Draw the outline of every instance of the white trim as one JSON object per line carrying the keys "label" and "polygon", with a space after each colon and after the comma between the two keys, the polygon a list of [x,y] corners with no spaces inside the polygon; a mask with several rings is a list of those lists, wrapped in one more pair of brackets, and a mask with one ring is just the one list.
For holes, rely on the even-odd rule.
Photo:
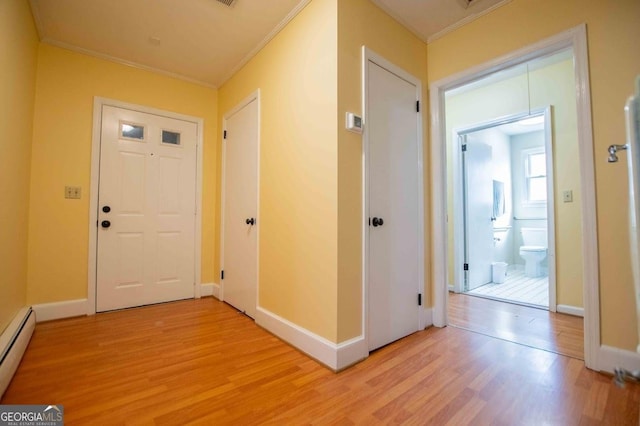
{"label": "white trim", "polygon": [[599,369],[599,348],[601,344],[600,323],[600,295],[598,243],[597,230],[596,204],[593,131],[592,124],[589,69],[586,24],[576,28],[572,38],[574,53],[574,67],[576,74],[576,96],[579,155],[581,165],[580,174],[582,207],[583,257],[583,266],[584,294],[583,299],[585,314],[584,331],[585,362],[588,368]]}
{"label": "white trim", "polygon": [[428,307],[424,307],[426,308],[420,310],[421,320],[421,326],[420,330],[426,329],[427,328],[433,325],[433,309]]}
{"label": "white trim", "polygon": [[211,83],[207,82],[181,74],[165,70],[155,67],[113,56],[67,43],[46,37],[41,37],[41,42],[50,45],[77,53],[126,66],[169,77],[210,88],[217,89],[217,86]]}
{"label": "white trim", "polygon": [[[257,159],[256,169],[257,182],[256,193],[257,197],[256,204],[256,224],[254,225],[256,233],[256,309],[260,306],[259,299],[259,280],[260,254],[259,250],[260,242],[260,164],[261,128],[261,90],[257,89],[241,101],[234,107],[223,115],[221,136],[222,142],[221,177],[221,199],[220,230],[221,234],[220,243],[220,270],[224,271],[224,250],[225,208],[226,186],[225,172],[226,168],[226,145],[224,142],[224,133],[227,129],[227,120],[253,101],[257,101],[257,138],[256,153]],[[224,301],[224,283],[221,278],[218,295],[219,300]]]}
{"label": "white trim", "polygon": [[40,13],[39,9],[38,9],[36,0],[29,0],[30,8],[33,18],[38,35],[39,39],[42,41],[44,34],[44,27]]}
{"label": "white trim", "polygon": [[630,371],[640,371],[640,354],[636,352],[617,348],[606,345],[602,345],[599,349],[599,353],[598,357],[599,363],[599,371],[605,371],[603,372],[613,373],[616,368],[623,368]]}
{"label": "white trim", "polygon": [[447,262],[446,169],[445,129],[444,96],[445,91],[461,86],[504,69],[569,47],[573,49],[575,59],[574,66],[576,81],[576,95],[578,122],[579,154],[582,195],[583,269],[584,307],[585,319],[584,335],[585,361],[587,367],[597,370],[599,365],[598,358],[600,342],[599,293],[599,274],[593,149],[586,26],[582,24],[564,32],[464,71],[435,82],[430,85],[432,126],[431,127],[431,161],[433,193],[432,215],[433,219],[432,232],[434,244],[433,260],[434,292],[434,325],[443,326],[447,324]]}
{"label": "white trim", "polygon": [[[451,142],[456,147],[451,159],[453,174],[452,172],[453,198],[453,269],[453,285],[455,294],[464,292],[464,286],[465,274],[464,270],[465,248],[465,222],[466,212],[464,206],[464,200],[463,157],[462,146],[467,139],[460,135],[459,130],[453,129],[453,133]],[[459,211],[462,214],[454,214]]]}
{"label": "white trim", "polygon": [[192,116],[106,98],[95,96],[94,101],[91,158],[91,166],[89,219],[88,282],[86,315],[96,314],[97,257],[97,236],[99,179],[100,171],[100,150],[103,106],[110,106],[190,122],[196,124],[196,181],[194,253],[194,298],[200,298],[201,262],[202,215],[203,143],[203,119]]}
{"label": "white trim", "polygon": [[443,29],[432,35],[427,37],[425,41],[427,44],[431,43],[460,28],[478,19],[511,2],[513,0],[503,0],[488,8],[466,17],[463,19]]}
{"label": "white trim", "polygon": [[493,5],[474,14],[468,16],[460,20],[431,35],[425,35],[419,30],[398,15],[395,10],[380,0],[372,0],[372,2],[400,24],[412,33],[419,39],[428,44],[440,38],[477,19],[512,1],[513,0],[503,0]]}
{"label": "white trim", "polygon": [[235,66],[224,76],[219,84],[219,87],[223,85],[255,56],[283,29],[312,1],[310,0],[301,0],[285,17],[268,35],[246,55],[241,59],[239,63]]}
{"label": "white trim", "polygon": [[30,0],[30,3],[35,25],[41,42],[78,53],[98,58],[104,60],[139,69],[174,78],[207,87],[216,89],[221,86],[226,82],[255,56],[283,29],[312,1],[310,0],[301,0],[264,38],[227,73],[226,73],[218,84],[211,83],[181,74],[117,57],[49,38],[44,35],[44,29],[37,5],[36,0]]}
{"label": "white trim", "polygon": [[559,313],[571,315],[580,317],[584,317],[584,309],[585,308],[568,305],[558,304],[557,307],[557,313]]}
{"label": "white trim", "polygon": [[72,300],[57,302],[32,305],[32,308],[36,314],[36,321],[39,322],[54,320],[80,316],[84,316],[89,314],[88,299],[78,299],[76,300]]}
{"label": "white trim", "polygon": [[[368,111],[367,105],[368,91],[368,63],[371,62],[383,68],[408,82],[416,87],[416,99],[424,109],[422,98],[422,81],[386,59],[372,50],[362,45],[362,119],[363,123],[362,156],[362,168],[363,172],[362,181],[363,188],[362,195],[363,214],[362,219],[362,279],[362,311],[363,315],[362,322],[362,332],[368,348],[368,326],[369,304],[368,293],[369,233],[368,227],[369,209],[368,191],[369,187],[369,165],[367,160],[369,155],[369,134],[367,121]],[[417,188],[418,218],[417,231],[419,236],[418,241],[418,288],[415,290],[425,298],[424,262],[425,254],[424,241],[425,237],[424,228],[424,178],[423,151],[422,112],[417,113],[417,161],[418,183]],[[418,311],[418,330],[425,329],[424,317],[420,313],[421,307],[416,304]]]}
{"label": "white trim", "polygon": [[545,144],[547,187],[547,201],[546,205],[547,225],[547,233],[548,281],[549,303],[548,310],[551,312],[557,312],[557,288],[556,239],[555,240],[556,231],[555,200],[556,200],[554,165],[555,165],[553,131],[554,125],[551,105],[544,109],[544,119],[545,127],[544,131],[545,139]]}
{"label": "white trim", "polygon": [[337,344],[326,339],[275,314],[259,306],[256,310],[255,323],[260,326],[335,371],[339,371],[368,357],[368,350],[364,336],[359,336],[353,339]]}
{"label": "white trim", "polygon": [[217,298],[219,297],[214,296],[214,292],[219,292],[219,287],[217,284],[213,283],[202,283],[200,286],[200,293],[201,297],[206,297],[213,296]]}
{"label": "white trim", "polygon": [[219,300],[223,300],[221,298],[221,289],[220,285],[216,283],[212,283],[211,286],[211,296]]}

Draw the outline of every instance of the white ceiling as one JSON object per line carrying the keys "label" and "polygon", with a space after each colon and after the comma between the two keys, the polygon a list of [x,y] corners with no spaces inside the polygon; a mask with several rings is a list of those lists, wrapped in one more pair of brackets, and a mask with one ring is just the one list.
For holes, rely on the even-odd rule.
{"label": "white ceiling", "polygon": [[512,0],[371,0],[426,42],[430,42],[455,29],[511,1]]}
{"label": "white ceiling", "polygon": [[[215,0],[29,0],[40,37],[45,42],[100,57],[160,72],[218,88],[255,54],[311,0],[237,0],[231,8]],[[510,0],[472,0],[470,7],[464,8],[467,0],[371,0],[376,4],[425,41],[425,42]]]}

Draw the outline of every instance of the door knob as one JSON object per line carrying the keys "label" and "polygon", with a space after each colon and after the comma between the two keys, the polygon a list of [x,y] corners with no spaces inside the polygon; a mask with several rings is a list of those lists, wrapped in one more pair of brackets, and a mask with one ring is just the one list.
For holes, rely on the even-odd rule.
{"label": "door knob", "polygon": [[106,205],[102,207],[102,211],[105,213],[109,213],[111,210],[110,206]]}
{"label": "door knob", "polygon": [[101,226],[104,228],[109,228],[111,225],[110,221],[106,220],[105,220],[101,222]]}
{"label": "door knob", "polygon": [[248,220],[247,218],[245,222],[248,226],[249,225],[253,226],[255,223],[256,222],[254,218],[248,218]]}
{"label": "door knob", "polygon": [[385,223],[384,222],[382,218],[374,217],[372,220],[372,224],[374,227],[381,226]]}

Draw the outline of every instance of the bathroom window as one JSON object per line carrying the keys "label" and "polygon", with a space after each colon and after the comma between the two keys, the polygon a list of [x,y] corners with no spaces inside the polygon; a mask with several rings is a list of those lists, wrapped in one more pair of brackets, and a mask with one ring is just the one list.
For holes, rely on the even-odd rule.
{"label": "bathroom window", "polygon": [[524,166],[525,174],[525,182],[526,202],[532,204],[546,203],[547,199],[547,187],[546,164],[546,156],[544,148],[523,151],[525,162]]}

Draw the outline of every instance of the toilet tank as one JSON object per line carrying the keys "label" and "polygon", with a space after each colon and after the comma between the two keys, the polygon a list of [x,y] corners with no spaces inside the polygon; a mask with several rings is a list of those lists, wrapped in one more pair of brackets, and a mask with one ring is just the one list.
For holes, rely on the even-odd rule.
{"label": "toilet tank", "polygon": [[530,228],[522,227],[521,232],[523,240],[523,245],[528,246],[538,246],[547,247],[547,228]]}

